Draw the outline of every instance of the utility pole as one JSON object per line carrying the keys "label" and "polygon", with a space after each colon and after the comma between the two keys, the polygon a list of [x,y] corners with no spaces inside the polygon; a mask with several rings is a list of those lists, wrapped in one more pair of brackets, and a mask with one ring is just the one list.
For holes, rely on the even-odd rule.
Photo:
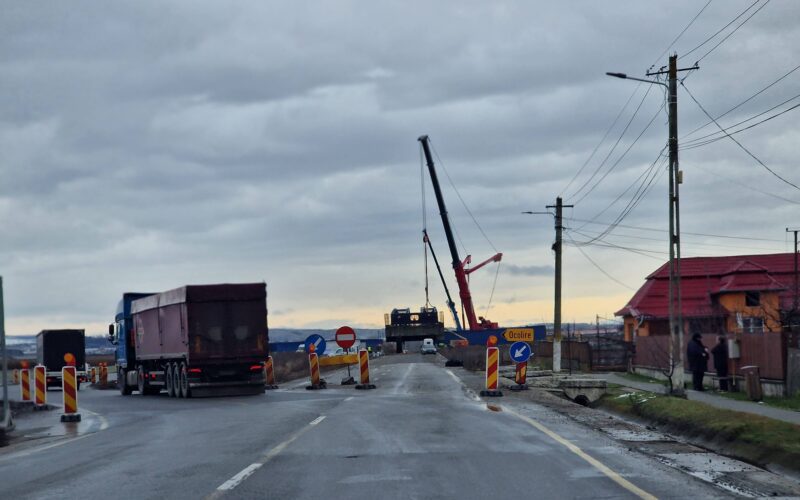
{"label": "utility pole", "polygon": [[552,247],[555,253],[555,274],[554,307],[553,357],[552,366],[553,372],[557,373],[561,371],[561,343],[562,339],[561,324],[561,299],[562,277],[562,234],[563,226],[562,222],[563,218],[562,212],[564,207],[570,208],[574,205],[563,205],[562,197],[557,197],[556,205],[552,206],[546,206],[547,209],[555,208],[555,233],[556,237],[555,242]]}
{"label": "utility pole", "polygon": [[794,289],[793,306],[792,313],[789,326],[791,327],[798,309],[798,233],[800,229],[790,229],[787,226],[786,232],[794,232],[794,253],[793,257],[794,263]]}
{"label": "utility pole", "polygon": [[0,276],[0,355],[2,355],[3,385],[3,409],[2,420],[0,420],[0,427],[5,431],[9,430],[12,426],[11,414],[10,409],[8,390],[8,368],[4,321],[4,309],[2,276]]}
{"label": "utility pole", "polygon": [[677,72],[699,69],[696,63],[692,67],[677,69],[677,55],[671,55],[669,59],[668,69],[654,72],[646,72],[647,76],[667,74],[668,84],[659,81],[630,77],[623,73],[605,73],[610,76],[661,85],[667,88],[669,96],[668,101],[669,126],[668,139],[669,161],[669,267],[669,320],[670,338],[669,360],[672,377],[671,394],[680,395],[684,394],[684,332],[682,316],[680,230],[679,186],[682,182],[682,173],[679,169],[678,154],[678,119],[677,96]]}

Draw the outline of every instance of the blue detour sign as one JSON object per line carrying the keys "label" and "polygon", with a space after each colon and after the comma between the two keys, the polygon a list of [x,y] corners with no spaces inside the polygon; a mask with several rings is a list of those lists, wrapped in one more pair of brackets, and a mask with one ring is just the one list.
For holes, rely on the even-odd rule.
{"label": "blue detour sign", "polygon": [[325,351],[326,347],[326,343],[325,339],[321,336],[317,334],[313,334],[308,337],[305,341],[305,352],[308,353],[313,352],[309,349],[311,345],[314,345],[314,352],[318,355],[322,355]]}
{"label": "blue detour sign", "polygon": [[510,355],[513,361],[519,363],[523,363],[528,361],[532,354],[532,351],[530,345],[524,342],[516,342],[512,344],[509,350]]}

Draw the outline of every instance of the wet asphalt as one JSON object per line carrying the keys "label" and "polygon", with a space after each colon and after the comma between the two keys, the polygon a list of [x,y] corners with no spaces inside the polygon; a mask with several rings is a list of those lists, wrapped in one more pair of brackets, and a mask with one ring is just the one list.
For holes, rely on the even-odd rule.
{"label": "wet asphalt", "polygon": [[[372,381],[376,390],[361,391],[337,385],[342,373],[327,374],[328,390],[305,391],[306,381],[296,381],[261,396],[176,400],[163,396],[122,396],[114,391],[82,390],[80,400],[85,420],[82,430],[28,440],[0,449],[0,498],[274,498],[423,499],[443,498],[645,498],[726,497],[730,494],[629,449],[624,444],[537,404],[510,396],[490,401],[491,409],[472,392],[480,386],[480,376],[458,368],[446,369],[440,357],[407,354],[372,360]],[[51,412],[53,430],[69,425],[58,423],[58,411]],[[61,395],[51,391],[51,401]]]}

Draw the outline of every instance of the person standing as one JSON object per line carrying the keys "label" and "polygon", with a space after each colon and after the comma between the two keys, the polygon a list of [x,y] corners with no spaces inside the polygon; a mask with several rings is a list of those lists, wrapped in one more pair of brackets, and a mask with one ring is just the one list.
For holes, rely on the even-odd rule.
{"label": "person standing", "polygon": [[725,336],[721,335],[718,338],[718,344],[711,350],[714,360],[714,365],[718,378],[720,391],[724,392],[728,392],[728,361],[729,357],[728,353],[728,349]]}
{"label": "person standing", "polygon": [[702,343],[702,337],[700,333],[695,333],[692,338],[687,347],[687,356],[690,369],[692,373],[693,389],[699,391],[703,391],[703,378],[707,365],[707,360],[709,356],[708,350]]}

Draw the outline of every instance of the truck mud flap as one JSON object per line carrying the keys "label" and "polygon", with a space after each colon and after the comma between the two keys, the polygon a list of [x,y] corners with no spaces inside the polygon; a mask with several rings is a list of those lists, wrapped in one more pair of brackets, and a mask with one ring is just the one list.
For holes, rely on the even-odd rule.
{"label": "truck mud flap", "polygon": [[245,386],[230,386],[216,387],[210,386],[194,388],[191,388],[191,397],[217,397],[232,396],[255,395],[264,394],[265,390],[263,385],[247,385]]}

